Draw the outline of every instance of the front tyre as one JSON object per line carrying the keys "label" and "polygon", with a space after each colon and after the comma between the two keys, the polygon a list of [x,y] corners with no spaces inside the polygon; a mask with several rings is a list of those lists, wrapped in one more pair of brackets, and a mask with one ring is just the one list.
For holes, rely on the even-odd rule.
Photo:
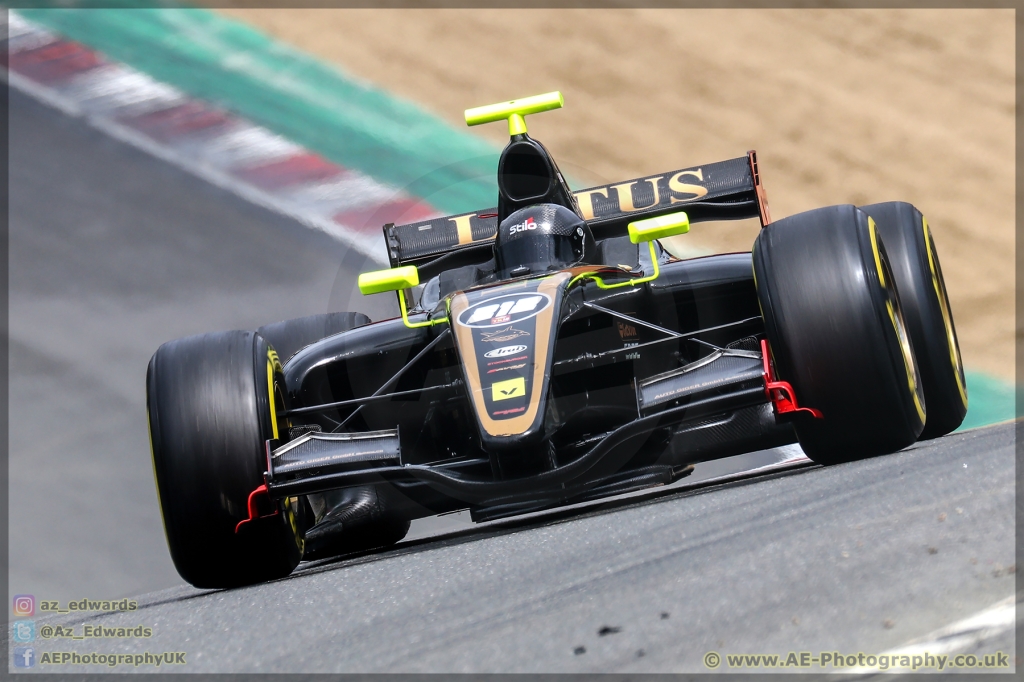
{"label": "front tyre", "polygon": [[335,312],[292,319],[265,325],[257,329],[257,333],[266,339],[279,355],[282,363],[286,362],[290,357],[303,348],[324,338],[356,328],[370,323],[370,319],[363,313],[343,312]]}
{"label": "front tyre", "polygon": [[824,419],[800,418],[794,424],[802,449],[814,462],[832,464],[893,452],[913,443],[925,425],[925,403],[911,341],[903,318],[900,300],[884,247],[871,217],[850,205],[819,208],[766,225],[754,242],[753,259],[757,293],[778,378],[792,383],[801,404],[821,410]]}
{"label": "front tyre", "polygon": [[184,338],[161,345],[150,361],[147,377],[147,401],[154,470],[167,540],[175,567],[184,580],[200,588],[225,588],[288,576],[301,559],[303,547],[298,500],[276,505],[278,514],[247,524],[240,533],[234,532],[239,521],[248,518],[248,495],[262,483],[266,466],[265,441],[277,437],[276,404],[280,400],[281,366],[276,353],[258,333],[235,331]]}
{"label": "front tyre", "polygon": [[929,439],[947,434],[959,426],[965,417],[968,404],[966,384],[955,330],[936,249],[926,219],[913,205],[903,202],[887,202],[860,208],[876,221],[878,233],[884,243],[899,293],[904,315],[918,362],[927,408],[927,420],[920,439]]}

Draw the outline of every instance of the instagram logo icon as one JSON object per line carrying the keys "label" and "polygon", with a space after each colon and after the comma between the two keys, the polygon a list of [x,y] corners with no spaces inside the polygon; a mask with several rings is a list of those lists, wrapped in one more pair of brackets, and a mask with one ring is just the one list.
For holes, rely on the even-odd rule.
{"label": "instagram logo icon", "polygon": [[21,617],[31,616],[34,614],[35,606],[35,599],[33,595],[15,595],[13,599],[13,607],[14,615]]}

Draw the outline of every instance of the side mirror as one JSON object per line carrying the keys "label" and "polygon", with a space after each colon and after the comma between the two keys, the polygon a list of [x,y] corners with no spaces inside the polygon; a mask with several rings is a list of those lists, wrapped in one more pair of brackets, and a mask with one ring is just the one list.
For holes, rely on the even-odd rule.
{"label": "side mirror", "polygon": [[686,213],[681,211],[662,216],[630,222],[628,226],[630,241],[635,244],[648,242],[653,272],[647,276],[630,279],[625,282],[610,284],[605,284],[601,278],[593,274],[583,274],[576,278],[588,278],[594,280],[600,289],[610,289],[627,286],[634,286],[653,281],[659,277],[660,271],[657,255],[653,241],[689,232],[689,220]]}
{"label": "side mirror", "polygon": [[358,286],[362,294],[367,295],[391,291],[399,291],[417,286],[419,282],[418,270],[416,266],[404,266],[398,268],[376,271],[360,274],[358,280]]}
{"label": "side mirror", "polygon": [[404,291],[420,284],[417,266],[409,266],[377,271],[360,274],[358,280],[358,286],[362,294],[367,295],[397,290],[402,318],[405,325],[410,328],[428,327],[449,321],[447,317],[432,319],[427,314],[427,320],[420,322],[410,322]]}
{"label": "side mirror", "polygon": [[662,216],[630,222],[627,226],[631,243],[637,244],[687,233],[689,229],[689,220],[686,212],[677,212]]}

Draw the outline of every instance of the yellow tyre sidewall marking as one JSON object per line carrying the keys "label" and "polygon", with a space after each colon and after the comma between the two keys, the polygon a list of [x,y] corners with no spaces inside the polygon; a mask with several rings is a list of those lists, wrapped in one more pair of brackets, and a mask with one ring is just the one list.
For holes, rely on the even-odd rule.
{"label": "yellow tyre sidewall marking", "polygon": [[272,433],[275,440],[279,438],[279,434],[277,422],[274,385],[274,377],[276,372],[282,371],[282,366],[276,351],[268,347],[267,363],[268,400],[272,427]]}
{"label": "yellow tyre sidewall marking", "polygon": [[964,379],[962,363],[952,324],[952,320],[944,285],[940,278],[936,264],[937,259],[934,253],[933,243],[927,221],[922,215],[923,231],[932,283],[940,309],[942,315],[951,365],[953,369],[958,390],[963,406],[967,407],[968,401]]}
{"label": "yellow tyre sidewall marking", "polygon": [[[268,348],[267,359],[268,401],[274,440],[279,439],[279,434],[276,411],[276,403],[274,385],[274,377],[277,372],[282,372],[283,368],[278,355],[272,348]],[[298,527],[297,514],[297,506],[302,503],[298,497],[284,499],[283,512],[292,531],[292,535],[301,554],[304,550],[304,538]]]}
{"label": "yellow tyre sidewall marking", "polygon": [[147,433],[149,440],[151,455],[151,461],[158,500],[158,507],[160,511],[162,526],[164,530],[165,540],[170,548],[170,541],[165,518],[164,513],[155,459],[155,450],[153,442],[151,426],[151,419],[148,404],[147,407]]}
{"label": "yellow tyre sidewall marking", "polygon": [[[919,385],[914,360],[902,319],[902,315],[897,313],[887,295],[886,302],[886,307],[889,318],[896,333],[902,356],[909,389],[913,398],[914,405],[922,424],[926,423],[926,413],[920,399],[919,392]],[[877,245],[876,226],[874,220],[869,216],[868,221],[871,244],[878,277],[880,283],[884,289],[888,289],[881,262],[880,252]]]}
{"label": "yellow tyre sidewall marking", "polygon": [[291,497],[284,500],[284,511],[297,547],[301,555],[304,551],[304,537],[298,527],[297,512],[297,508],[301,501],[298,497]]}

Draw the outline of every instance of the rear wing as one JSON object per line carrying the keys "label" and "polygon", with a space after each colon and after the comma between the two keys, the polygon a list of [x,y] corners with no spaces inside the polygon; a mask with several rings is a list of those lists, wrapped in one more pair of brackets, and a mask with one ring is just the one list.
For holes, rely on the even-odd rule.
{"label": "rear wing", "polygon": [[[581,190],[573,193],[581,212],[598,240],[627,234],[627,223],[684,209],[691,222],[741,219],[759,217],[763,226],[770,221],[766,199],[757,168],[756,153],[751,151],[744,157]],[[391,268],[414,264],[432,270],[433,261],[444,260],[446,268],[465,259],[457,257],[460,252],[474,260],[470,251],[478,251],[482,261],[494,240],[497,229],[497,208],[402,225],[388,224],[383,227]]]}

